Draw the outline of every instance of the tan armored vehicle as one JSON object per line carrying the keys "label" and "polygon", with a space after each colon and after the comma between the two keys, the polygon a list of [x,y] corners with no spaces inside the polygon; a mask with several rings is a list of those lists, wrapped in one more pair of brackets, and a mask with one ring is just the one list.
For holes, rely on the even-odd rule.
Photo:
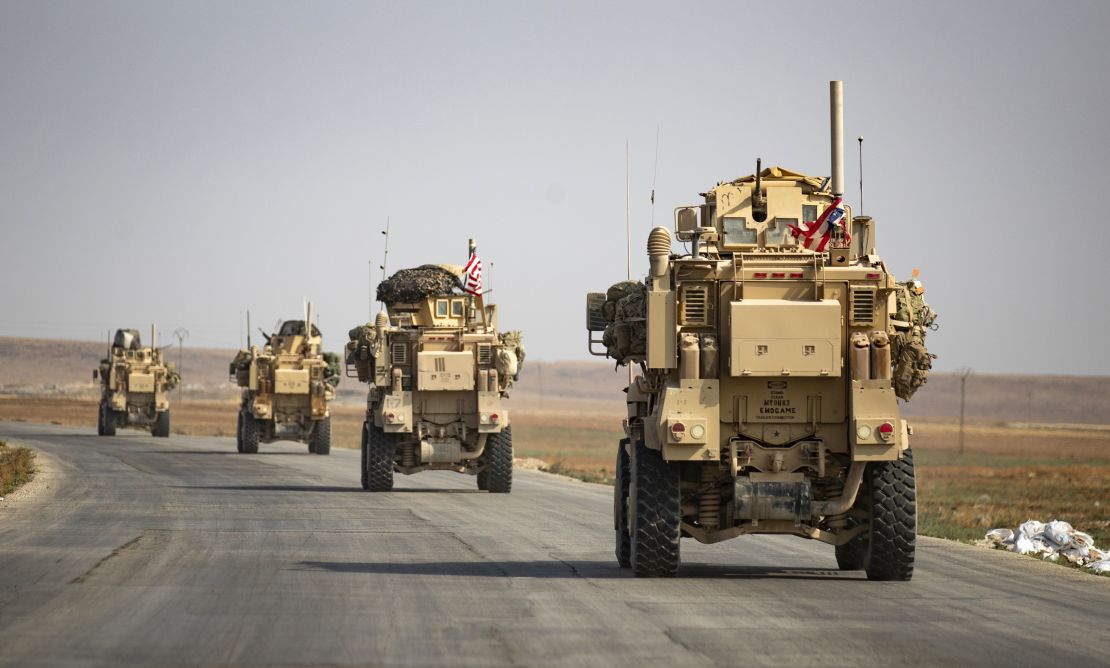
{"label": "tan armored vehicle", "polygon": [[843,201],[840,82],[833,82],[833,165],[831,182],[775,167],[709,189],[702,203],[676,209],[677,238],[690,244],[689,253],[673,254],[670,230],[656,227],[647,238],[649,274],[643,282],[626,282],[586,298],[591,351],[641,369],[627,390],[626,437],[618,447],[615,498],[616,557],[639,576],[671,576],[680,566],[680,537],[711,544],[747,534],[788,534],[833,544],[841,569],[863,569],[872,580],[909,580],[914,564],[916,516],[914,467],[907,422],[899,417],[897,398],[908,399],[925,380],[932,358],[924,348],[924,336],[935,318],[917,281],[898,282],[876,252],[874,220],[852,214]]}
{"label": "tan armored vehicle", "polygon": [[277,332],[266,337],[266,343],[261,350],[248,343],[248,349],[239,352],[229,366],[230,377],[241,388],[241,404],[238,418],[237,439],[238,452],[250,454],[258,453],[260,443],[289,440],[307,443],[309,453],[328,456],[331,446],[330,402],[335,398],[335,388],[339,380],[339,359],[337,355],[321,351],[322,339],[319,329],[313,323],[310,334],[306,333],[305,321],[311,322],[311,304],[305,320],[289,320],[282,323]]}
{"label": "tan armored vehicle", "polygon": [[[163,351],[155,346],[142,347],[139,331],[132,329],[118,329],[115,334],[107,355],[93,373],[94,379],[99,379],[101,394],[98,410],[98,436],[114,436],[119,427],[149,429],[155,437],[168,437],[170,432],[169,392],[176,387],[180,378],[173,365],[163,360]],[[152,327],[152,342],[156,341],[156,329]]]}
{"label": "tan armored vehicle", "polygon": [[393,488],[394,473],[411,474],[426,470],[449,470],[477,475],[477,488],[495,493],[509,493],[512,485],[513,449],[509,412],[502,401],[525,359],[519,332],[497,333],[497,307],[484,305],[481,294],[470,296],[462,268],[445,265],[429,265],[399,271],[379,286],[377,296],[388,308],[376,317],[375,323],[351,329],[347,355],[348,368],[355,367],[359,381],[370,384],[362,436],[362,487],[371,491],[387,491]]}

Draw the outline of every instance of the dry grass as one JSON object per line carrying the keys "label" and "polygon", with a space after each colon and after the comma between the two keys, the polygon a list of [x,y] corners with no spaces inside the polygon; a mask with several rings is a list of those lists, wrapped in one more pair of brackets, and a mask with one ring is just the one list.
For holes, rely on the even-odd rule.
{"label": "dry grass", "polygon": [[[1074,429],[1022,429],[990,424],[970,424],[965,434],[965,454],[958,454],[958,427],[944,422],[917,423],[913,440],[918,467],[920,533],[963,540],[978,540],[987,529],[1000,526],[1012,527],[1028,519],[1062,519],[1094,535],[1099,546],[1110,546],[1110,435],[1110,431]],[[581,405],[548,403],[559,410],[513,410],[514,443],[518,457],[533,457],[546,461],[545,470],[598,482],[610,481],[616,444],[622,435],[620,411],[596,412],[611,406],[595,402]],[[95,424],[95,401],[89,400],[44,398],[0,397],[0,419],[63,423],[91,427]],[[173,432],[228,437],[234,435],[236,402],[196,401],[173,407]],[[333,404],[333,435],[336,447],[357,448],[364,408],[361,404]]]}
{"label": "dry grass", "polygon": [[32,479],[35,471],[34,464],[34,453],[28,448],[12,448],[4,442],[0,440],[0,497],[6,496]]}

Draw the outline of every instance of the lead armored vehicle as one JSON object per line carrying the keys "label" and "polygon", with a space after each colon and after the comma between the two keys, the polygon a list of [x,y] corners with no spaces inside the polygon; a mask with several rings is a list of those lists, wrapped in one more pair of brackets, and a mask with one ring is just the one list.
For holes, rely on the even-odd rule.
{"label": "lead armored vehicle", "polygon": [[143,347],[138,329],[117,329],[107,354],[93,373],[94,379],[99,379],[101,396],[98,407],[98,436],[114,436],[118,428],[132,428],[149,429],[154,437],[168,437],[170,433],[169,392],[176,387],[180,378],[172,363],[164,362],[162,350],[156,346],[156,329],[152,327],[152,347]]}
{"label": "lead armored vehicle", "polygon": [[749,534],[788,534],[832,544],[841,569],[863,569],[872,580],[909,580],[913,572],[916,528],[915,478],[909,426],[899,415],[898,397],[906,401],[925,380],[932,360],[923,343],[934,318],[917,280],[899,282],[876,252],[875,222],[844,205],[840,82],[832,82],[833,164],[830,180],[774,167],[708,189],[701,203],[675,209],[677,239],[690,244],[688,252],[674,253],[669,229],[653,228],[647,240],[649,275],[642,281],[627,281],[586,297],[590,351],[640,368],[627,390],[626,434],[617,451],[614,515],[617,561],[641,576],[671,576],[679,570],[681,537],[709,544]]}
{"label": "lead armored vehicle", "polygon": [[237,430],[237,448],[240,453],[253,454],[258,452],[260,443],[288,440],[306,443],[310,454],[329,455],[331,447],[330,402],[335,398],[335,388],[339,381],[339,356],[322,351],[322,336],[315,323],[308,332],[305,323],[311,321],[312,308],[309,304],[306,320],[286,320],[273,335],[264,335],[266,342],[262,349],[248,343],[248,350],[240,350],[229,366],[230,377],[241,389],[241,400]]}
{"label": "lead armored vehicle", "polygon": [[524,353],[519,332],[498,333],[496,306],[484,304],[474,267],[477,257],[472,252],[468,270],[451,265],[428,265],[398,271],[378,287],[377,297],[387,308],[378,314],[374,323],[352,328],[347,349],[347,369],[354,368],[360,381],[370,384],[362,436],[362,488],[378,492],[392,490],[395,472],[408,475],[427,470],[448,470],[476,475],[478,488],[494,493],[510,493],[512,481],[513,445],[509,412],[503,400],[523,364]]}

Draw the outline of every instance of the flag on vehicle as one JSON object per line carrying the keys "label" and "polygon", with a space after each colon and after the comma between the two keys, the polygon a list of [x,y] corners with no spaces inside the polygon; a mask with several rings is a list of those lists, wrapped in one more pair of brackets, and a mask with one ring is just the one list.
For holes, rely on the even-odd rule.
{"label": "flag on vehicle", "polygon": [[464,290],[471,295],[482,295],[482,264],[480,259],[474,251],[470,257],[464,268],[465,279],[464,282]]}
{"label": "flag on vehicle", "polygon": [[800,239],[803,247],[819,252],[824,251],[837,228],[843,228],[846,241],[850,242],[851,237],[844,223],[845,210],[842,203],[842,198],[837,197],[834,201],[821,215],[817,220],[809,223],[806,229],[791,225],[790,230],[795,239]]}

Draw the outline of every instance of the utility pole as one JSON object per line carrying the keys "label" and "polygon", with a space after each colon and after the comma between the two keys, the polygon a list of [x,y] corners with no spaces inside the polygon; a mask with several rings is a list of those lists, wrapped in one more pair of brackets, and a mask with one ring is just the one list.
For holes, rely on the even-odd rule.
{"label": "utility pole", "polygon": [[[173,335],[178,339],[179,345],[179,349],[178,374],[181,374],[183,367],[183,340],[189,336],[188,330],[182,327],[180,327],[174,330]],[[183,392],[184,382],[180,381],[178,386],[179,392],[179,403],[183,404]]]}
{"label": "utility pole", "polygon": [[959,433],[959,454],[963,456],[965,449],[965,418],[966,380],[974,372],[970,367],[961,367],[955,371],[960,380],[960,410]]}

